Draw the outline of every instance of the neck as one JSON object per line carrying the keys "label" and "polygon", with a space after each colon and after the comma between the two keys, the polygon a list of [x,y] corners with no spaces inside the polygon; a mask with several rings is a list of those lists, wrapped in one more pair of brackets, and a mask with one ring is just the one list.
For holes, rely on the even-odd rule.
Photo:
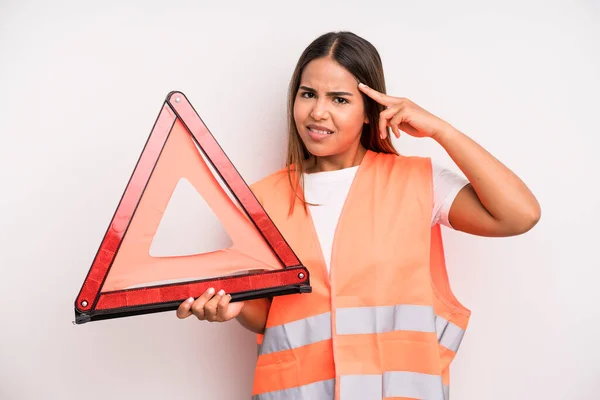
{"label": "neck", "polygon": [[319,157],[315,157],[312,159],[313,163],[306,171],[309,173],[332,171],[348,168],[359,165],[361,162],[367,151],[361,144],[358,148],[352,150],[341,154]]}

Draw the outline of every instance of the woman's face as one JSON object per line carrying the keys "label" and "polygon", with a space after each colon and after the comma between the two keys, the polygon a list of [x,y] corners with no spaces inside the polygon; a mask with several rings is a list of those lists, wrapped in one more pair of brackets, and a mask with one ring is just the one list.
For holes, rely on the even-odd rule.
{"label": "woman's face", "polygon": [[346,154],[352,157],[360,145],[360,140],[363,124],[368,122],[365,114],[363,98],[358,88],[358,83],[355,77],[343,67],[329,58],[319,58],[308,63],[301,74],[300,86],[296,96],[293,110],[295,123],[300,136],[309,152],[318,157],[337,157]]}

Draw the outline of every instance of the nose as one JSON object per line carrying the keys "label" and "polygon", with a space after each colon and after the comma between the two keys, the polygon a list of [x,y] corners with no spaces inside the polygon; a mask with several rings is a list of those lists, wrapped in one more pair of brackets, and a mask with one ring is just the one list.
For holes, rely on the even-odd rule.
{"label": "nose", "polygon": [[314,104],[311,111],[310,116],[316,121],[327,119],[329,116],[329,111],[327,101],[326,99],[318,99]]}

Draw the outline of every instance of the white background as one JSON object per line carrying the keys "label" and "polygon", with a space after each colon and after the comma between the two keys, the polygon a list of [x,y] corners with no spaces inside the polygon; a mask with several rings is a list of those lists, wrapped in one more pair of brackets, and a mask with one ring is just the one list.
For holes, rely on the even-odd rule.
{"label": "white background", "polygon": [[[1,1],[0,6],[0,227],[0,399],[248,399],[251,388],[255,353],[254,336],[234,322],[213,325],[189,319],[180,322],[172,312],[73,326],[73,303],[166,94],[175,89],[184,91],[248,183],[253,182],[284,165],[286,88],[297,58],[314,37],[331,30],[350,30],[370,40],[382,54],[390,94],[408,97],[471,136],[520,175],[539,198],[543,214],[540,223],[527,235],[504,239],[478,238],[445,230],[450,277],[457,295],[474,313],[452,372],[452,398],[461,400],[530,399],[598,399],[600,395],[599,305],[600,301],[597,221],[599,208],[597,147],[600,86],[600,6],[598,1],[386,2],[219,2],[215,1],[63,2]],[[443,149],[431,141],[404,137],[394,143],[405,154],[432,155],[437,162],[455,168]]]}

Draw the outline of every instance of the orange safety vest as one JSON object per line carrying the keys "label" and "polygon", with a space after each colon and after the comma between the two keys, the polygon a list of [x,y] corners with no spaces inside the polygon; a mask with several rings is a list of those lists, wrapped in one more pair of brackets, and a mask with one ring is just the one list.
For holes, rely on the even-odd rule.
{"label": "orange safety vest", "polygon": [[254,377],[253,400],[357,400],[412,399],[447,400],[449,396],[449,366],[457,352],[471,313],[452,295],[446,271],[440,226],[431,227],[433,198],[431,162],[428,158],[399,156],[368,151],[359,167],[342,210],[334,238],[329,275],[312,220],[299,199],[290,215],[288,199],[294,198],[285,168],[253,185],[252,190],[310,273],[312,293],[282,296],[273,299],[261,344]]}

